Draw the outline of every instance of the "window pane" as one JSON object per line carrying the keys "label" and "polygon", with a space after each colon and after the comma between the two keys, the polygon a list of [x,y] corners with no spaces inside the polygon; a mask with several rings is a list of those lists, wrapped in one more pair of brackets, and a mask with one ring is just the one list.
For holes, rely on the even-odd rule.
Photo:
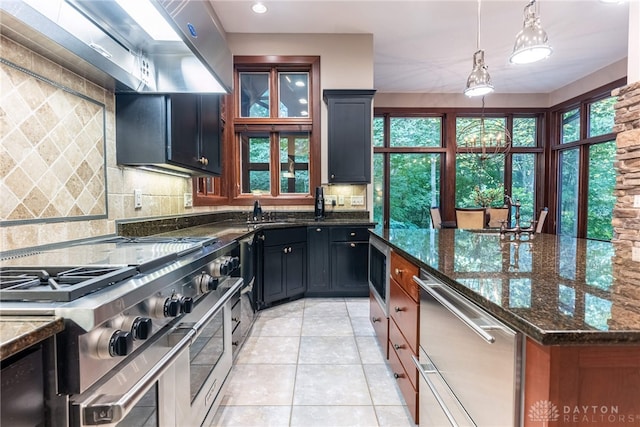
{"label": "window pane", "polygon": [[486,152],[491,154],[505,151],[505,143],[506,137],[505,133],[506,125],[506,118],[501,118],[460,117],[456,119],[456,142],[458,147],[467,148],[476,148],[481,149],[486,146]]}
{"label": "window pane", "polygon": [[566,112],[562,114],[561,143],[566,143],[576,141],[580,138],[580,111],[577,107],[576,109]]}
{"label": "window pane", "polygon": [[441,147],[441,119],[438,117],[421,117],[409,118],[404,117],[400,118],[391,118],[390,123],[390,147]]}
{"label": "window pane", "polygon": [[609,240],[613,237],[612,218],[612,213],[616,198],[614,195],[615,177],[613,165],[617,148],[614,140],[609,142],[590,146],[589,153],[588,208],[587,215],[587,238],[605,240]]}
{"label": "window pane", "polygon": [[560,211],[558,227],[558,234],[573,236],[577,236],[578,202],[578,193],[579,153],[578,149],[564,150],[560,154],[560,176],[559,195],[558,193]]}
{"label": "window pane", "polygon": [[502,206],[504,201],[503,193],[504,173],[504,155],[499,155],[493,156],[488,159],[483,159],[479,154],[469,154],[461,153],[456,155],[456,207],[478,207],[481,205],[474,197],[476,193],[474,190],[476,186],[483,192],[483,195],[494,195],[491,205]]}
{"label": "window pane", "polygon": [[281,134],[279,143],[280,159],[280,193],[309,193],[309,139],[308,134],[293,135],[289,134]]}
{"label": "window pane", "polygon": [[513,118],[513,126],[512,145],[515,147],[536,147],[536,128],[537,120],[534,116],[530,118]]}
{"label": "window pane", "polygon": [[592,137],[613,132],[614,120],[615,114],[613,106],[618,99],[614,97],[609,97],[602,100],[590,104],[589,109],[589,137]]}
{"label": "window pane", "polygon": [[384,117],[374,117],[373,122],[373,147],[384,147]]}
{"label": "window pane", "polygon": [[383,225],[383,219],[384,190],[384,155],[376,152],[373,157],[373,219],[379,226]]}
{"label": "window pane", "polygon": [[390,154],[390,188],[389,192],[390,204],[390,227],[411,228],[430,228],[430,217],[429,208],[433,205],[438,205],[440,188],[440,154]]}
{"label": "window pane", "polygon": [[[534,213],[535,187],[535,163],[536,155],[533,153],[514,153],[512,157],[512,197],[514,201],[519,200],[521,205],[520,214],[521,226],[527,226],[532,220],[536,219]],[[513,223],[515,220],[515,210],[511,216]]]}
{"label": "window pane", "polygon": [[242,135],[241,139],[242,143],[241,149],[242,163],[242,193],[248,193],[258,192],[265,193],[270,193],[270,141],[268,136],[254,136]]}
{"label": "window pane", "polygon": [[270,117],[269,102],[269,73],[240,73],[240,117],[256,117],[263,118]]}
{"label": "window pane", "polygon": [[309,117],[309,112],[308,72],[298,72],[296,73],[288,72],[286,73],[279,73],[279,117]]}

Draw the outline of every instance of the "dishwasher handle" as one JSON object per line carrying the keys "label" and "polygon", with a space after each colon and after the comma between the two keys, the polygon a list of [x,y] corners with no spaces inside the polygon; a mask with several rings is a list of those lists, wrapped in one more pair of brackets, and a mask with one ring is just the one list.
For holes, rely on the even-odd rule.
{"label": "dishwasher handle", "polygon": [[496,341],[495,337],[488,333],[480,326],[463,313],[454,305],[441,296],[433,287],[434,286],[423,281],[419,278],[413,275],[413,280],[423,289],[460,320],[477,334],[488,343],[492,344]]}

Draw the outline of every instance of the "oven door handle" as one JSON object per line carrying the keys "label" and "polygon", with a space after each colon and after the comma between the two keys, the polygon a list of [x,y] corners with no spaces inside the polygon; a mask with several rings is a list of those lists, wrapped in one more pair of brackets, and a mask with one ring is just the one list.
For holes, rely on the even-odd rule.
{"label": "oven door handle", "polygon": [[188,347],[191,342],[242,286],[244,282],[240,277],[208,311],[195,324],[189,325],[180,324],[175,328],[185,334],[181,338],[145,375],[115,402],[111,401],[114,396],[99,396],[88,405],[83,407],[83,424],[88,425],[99,425],[108,423],[112,424],[121,421],[133,407]]}
{"label": "oven door handle", "polygon": [[83,425],[98,425],[116,423],[122,420],[133,407],[177,359],[190,344],[192,339],[196,334],[195,329],[189,329],[179,342],[175,345],[135,384],[115,402],[111,401],[112,396],[100,395],[88,405],[83,407]]}

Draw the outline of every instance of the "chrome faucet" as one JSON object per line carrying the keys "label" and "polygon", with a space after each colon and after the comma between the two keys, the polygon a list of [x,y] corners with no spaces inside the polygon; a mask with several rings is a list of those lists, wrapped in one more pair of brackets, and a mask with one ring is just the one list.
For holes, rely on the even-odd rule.
{"label": "chrome faucet", "polygon": [[515,234],[516,239],[520,239],[521,234],[526,234],[529,239],[533,239],[535,232],[535,225],[537,221],[532,221],[529,227],[525,228],[521,227],[520,222],[520,212],[521,204],[518,198],[514,204],[512,197],[506,194],[505,193],[505,198],[509,207],[510,212],[513,205],[515,208],[515,226],[510,228],[506,226],[506,221],[502,221],[500,228],[500,235],[503,240],[506,234]]}

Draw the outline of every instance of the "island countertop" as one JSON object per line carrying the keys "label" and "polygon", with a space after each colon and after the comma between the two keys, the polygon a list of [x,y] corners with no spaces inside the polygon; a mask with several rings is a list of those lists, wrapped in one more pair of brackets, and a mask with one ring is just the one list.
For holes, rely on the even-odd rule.
{"label": "island countertop", "polygon": [[492,232],[451,229],[376,229],[372,233],[434,277],[453,288],[514,329],[523,333],[543,345],[559,345],[640,344],[640,316],[632,314],[640,312],[640,302],[627,296],[634,293],[633,286],[614,279],[612,272],[613,247],[612,243],[547,234],[537,234],[534,239],[514,241],[506,235],[503,240],[498,232]]}

